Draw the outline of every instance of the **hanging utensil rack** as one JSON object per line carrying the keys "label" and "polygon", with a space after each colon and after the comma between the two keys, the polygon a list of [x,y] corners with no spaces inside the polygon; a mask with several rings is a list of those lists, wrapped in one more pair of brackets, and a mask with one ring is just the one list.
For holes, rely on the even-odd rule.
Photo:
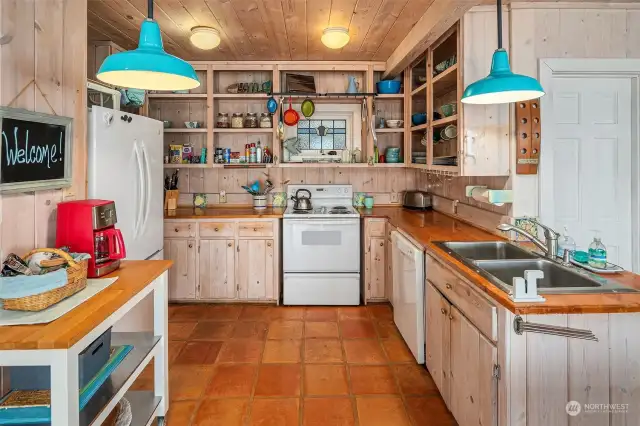
{"label": "hanging utensil rack", "polygon": [[379,94],[371,92],[357,93],[328,92],[324,93],[310,93],[288,92],[275,92],[267,94],[270,96],[283,96],[295,98],[354,98],[375,97]]}
{"label": "hanging utensil rack", "polygon": [[598,340],[591,330],[578,329],[567,327],[561,327],[544,324],[526,322],[519,316],[515,316],[513,326],[516,334],[521,335],[526,332],[546,334],[564,337],[596,341],[597,343]]}

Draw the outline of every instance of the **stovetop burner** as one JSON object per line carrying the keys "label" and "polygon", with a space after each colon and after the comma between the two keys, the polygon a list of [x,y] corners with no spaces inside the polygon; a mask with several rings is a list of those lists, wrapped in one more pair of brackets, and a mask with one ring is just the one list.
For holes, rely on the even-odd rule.
{"label": "stovetop burner", "polygon": [[293,214],[310,214],[310,211],[306,210],[293,210]]}
{"label": "stovetop burner", "polygon": [[343,206],[335,206],[331,209],[334,210],[347,210],[347,207]]}

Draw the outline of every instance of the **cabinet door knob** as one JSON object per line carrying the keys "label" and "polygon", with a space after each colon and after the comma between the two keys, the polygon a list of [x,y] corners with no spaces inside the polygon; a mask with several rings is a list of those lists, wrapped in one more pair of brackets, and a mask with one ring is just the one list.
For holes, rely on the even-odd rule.
{"label": "cabinet door knob", "polygon": [[446,314],[446,310],[443,308],[441,308],[441,312],[444,316]]}
{"label": "cabinet door knob", "polygon": [[450,314],[449,316],[449,320],[452,320],[453,322],[454,318],[453,315]]}
{"label": "cabinet door knob", "polygon": [[254,232],[257,232],[258,229],[257,228],[253,228]]}
{"label": "cabinet door knob", "polygon": [[380,246],[383,247],[384,245],[383,241],[382,243],[381,241]]}
{"label": "cabinet door knob", "polygon": [[452,289],[452,285],[450,283],[446,283],[446,285],[445,285],[447,289]]}
{"label": "cabinet door knob", "polygon": [[178,230],[180,229],[176,228],[174,230],[176,233],[180,231]]}
{"label": "cabinet door knob", "polygon": [[228,243],[228,247],[232,247],[232,243]]}
{"label": "cabinet door knob", "polygon": [[267,246],[270,247],[273,245],[269,242],[268,244],[267,242]]}
{"label": "cabinet door knob", "polygon": [[217,228],[216,226],[214,229],[215,232],[218,232],[219,230],[218,226]]}
{"label": "cabinet door knob", "polygon": [[189,248],[193,248],[193,244],[189,244],[188,246]]}

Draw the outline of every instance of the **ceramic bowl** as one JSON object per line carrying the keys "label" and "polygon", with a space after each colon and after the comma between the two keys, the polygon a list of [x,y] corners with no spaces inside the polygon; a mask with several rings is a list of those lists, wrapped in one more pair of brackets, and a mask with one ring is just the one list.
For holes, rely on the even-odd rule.
{"label": "ceramic bowl", "polygon": [[455,115],[457,111],[457,104],[453,103],[449,103],[441,106],[440,109],[444,117],[449,117]]}
{"label": "ceramic bowl", "polygon": [[383,80],[376,83],[377,89],[379,94],[399,94],[401,86],[401,82],[396,80]]}
{"label": "ceramic bowl", "polygon": [[426,123],[427,119],[426,118],[426,113],[415,113],[413,114],[412,115],[412,124],[415,126],[421,125]]}
{"label": "ceramic bowl", "polygon": [[163,126],[166,130],[166,128],[171,128],[172,122],[168,120],[164,120],[163,122]]}
{"label": "ceramic bowl", "polygon": [[399,128],[403,126],[404,122],[403,120],[386,120],[386,127],[389,128]]}
{"label": "ceramic bowl", "polygon": [[184,122],[186,128],[193,129],[200,128],[200,123],[196,121],[186,121],[188,122]]}

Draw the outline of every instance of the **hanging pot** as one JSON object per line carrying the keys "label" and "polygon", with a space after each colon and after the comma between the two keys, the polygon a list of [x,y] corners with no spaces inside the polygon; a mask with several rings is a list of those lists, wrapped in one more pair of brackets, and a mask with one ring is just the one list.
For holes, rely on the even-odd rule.
{"label": "hanging pot", "polygon": [[301,111],[305,118],[309,118],[314,114],[315,110],[315,106],[313,102],[310,98],[306,98],[301,105]]}
{"label": "hanging pot", "polygon": [[290,101],[289,107],[284,113],[284,123],[288,126],[296,126],[300,118],[298,112],[293,109],[292,104],[292,100],[290,96],[289,103]]}
{"label": "hanging pot", "polygon": [[280,141],[284,141],[284,137],[285,133],[284,131],[283,112],[284,107],[283,102],[283,98],[280,98],[280,106],[278,127],[277,131]]}

